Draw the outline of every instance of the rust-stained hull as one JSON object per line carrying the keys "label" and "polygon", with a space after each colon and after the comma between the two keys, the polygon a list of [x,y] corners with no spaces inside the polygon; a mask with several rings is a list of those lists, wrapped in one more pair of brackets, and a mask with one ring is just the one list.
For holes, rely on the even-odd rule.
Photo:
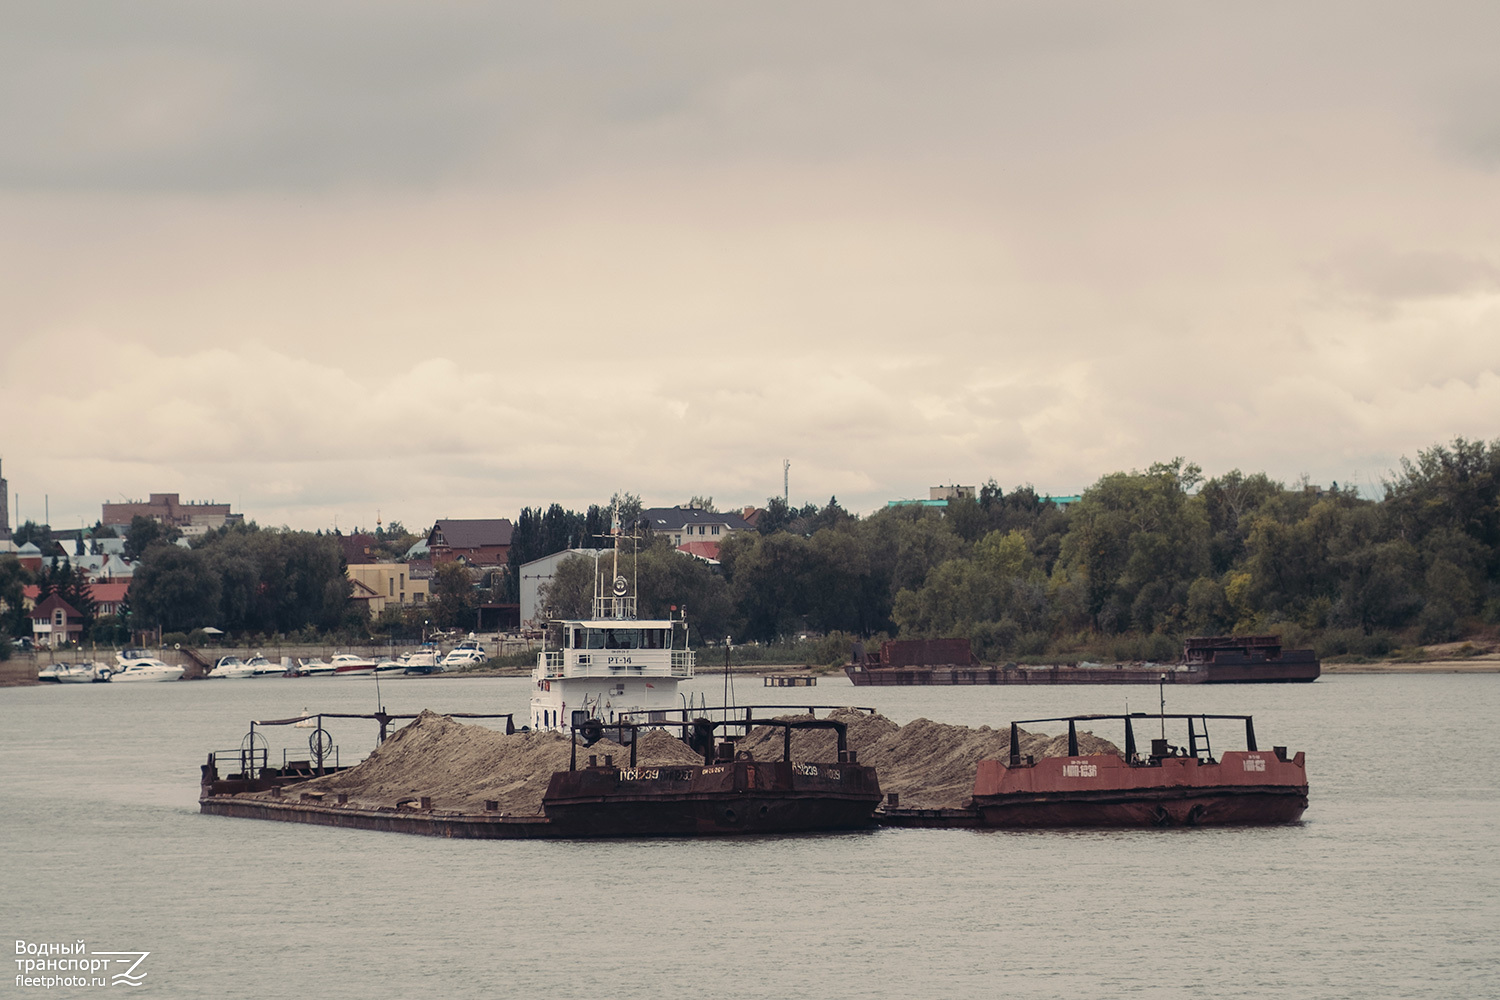
{"label": "rust-stained hull", "polygon": [[710,766],[647,768],[593,767],[553,774],[544,801],[545,815],[517,816],[415,807],[421,798],[378,809],[307,795],[292,800],[296,784],[312,775],[267,771],[265,777],[220,779],[210,766],[204,768],[199,807],[203,814],[464,839],[526,839],[596,837],[737,835],[849,830],[874,827],[873,811],[882,799],[874,769],[854,764],[799,764],[783,762],[732,761]]}
{"label": "rust-stained hull", "polygon": [[1299,821],[1309,802],[1303,753],[1285,761],[1278,754],[1231,750],[1215,762],[1191,757],[1170,757],[1131,765],[1117,754],[1050,758],[1012,768],[990,759],[979,764],[972,804],[979,826],[1001,828],[1056,827],[1122,827],[1283,824]]}
{"label": "rust-stained hull", "polygon": [[367,809],[347,806],[220,795],[200,799],[200,810],[203,814],[298,823],[462,839],[533,839],[559,836],[544,817],[521,817],[404,809]]}
{"label": "rust-stained hull", "polygon": [[559,836],[580,837],[658,836],[711,836],[848,830],[874,827],[873,813],[881,798],[875,769],[855,764],[803,764],[784,762],[734,761],[699,767],[630,768],[596,767],[554,774],[542,803]]}
{"label": "rust-stained hull", "polygon": [[1197,826],[1206,825],[1267,825],[1291,823],[1300,819],[1307,806],[1306,793],[1270,788],[1255,791],[1216,789],[1194,790],[1156,790],[1123,795],[995,798],[976,804],[977,826],[1000,828]]}

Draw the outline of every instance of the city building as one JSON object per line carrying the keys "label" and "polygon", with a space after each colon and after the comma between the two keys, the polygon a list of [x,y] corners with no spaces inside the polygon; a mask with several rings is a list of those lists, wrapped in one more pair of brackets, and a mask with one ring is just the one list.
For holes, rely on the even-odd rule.
{"label": "city building", "polygon": [[519,613],[520,626],[525,629],[541,629],[545,624],[542,617],[540,589],[552,581],[558,565],[566,559],[575,555],[591,559],[612,551],[605,549],[583,549],[579,548],[560,551],[523,564],[520,568],[519,594],[520,598]]}
{"label": "city building", "polygon": [[128,527],[136,516],[151,518],[169,527],[177,528],[187,537],[194,537],[219,528],[226,524],[243,522],[243,515],[231,513],[231,505],[211,502],[181,502],[178,494],[152,493],[147,501],[116,503],[105,501],[102,505],[101,521],[106,526]]}
{"label": "city building", "polygon": [[698,542],[712,543],[688,551],[701,558],[717,559],[718,543],[736,532],[753,530],[752,526],[741,514],[716,512],[689,506],[644,509],[641,516],[649,525],[653,535],[667,537],[675,548],[683,548],[687,543]]}
{"label": "city building", "polygon": [[433,564],[460,560],[471,566],[500,566],[507,562],[513,531],[512,523],[506,518],[493,519],[439,519],[427,536],[426,544]]}
{"label": "city building", "polygon": [[40,548],[34,542],[26,542],[16,550],[18,561],[23,568],[34,572],[41,570],[43,563],[43,556]]}
{"label": "city building", "polygon": [[888,501],[887,507],[914,506],[930,507],[942,509],[947,507],[950,501],[960,499],[975,499],[977,494],[976,488],[972,486],[950,485],[952,486],[934,486],[929,488],[929,497],[925,499],[905,499]]}
{"label": "city building", "polygon": [[56,647],[66,642],[77,641],[81,636],[83,629],[82,615],[75,608],[54,592],[34,607],[31,612],[33,639],[37,646]]}
{"label": "city building", "polygon": [[377,615],[389,605],[425,604],[429,598],[429,583],[427,579],[415,579],[410,573],[408,565],[403,563],[364,563],[347,565],[347,576],[356,584],[354,598],[367,601],[372,615]]}
{"label": "city building", "polygon": [[360,565],[375,563],[378,540],[373,534],[357,532],[349,535],[338,534],[334,536],[340,547],[347,566]]}

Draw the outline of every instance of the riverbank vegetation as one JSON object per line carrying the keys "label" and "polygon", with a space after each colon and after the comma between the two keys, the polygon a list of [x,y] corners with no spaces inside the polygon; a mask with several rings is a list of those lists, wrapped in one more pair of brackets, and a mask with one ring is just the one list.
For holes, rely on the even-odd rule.
{"label": "riverbank vegetation", "polygon": [[[628,565],[639,586],[643,616],[686,612],[695,644],[733,644],[737,663],[798,653],[807,663],[843,660],[857,639],[871,646],[883,637],[965,637],[986,661],[1169,660],[1189,635],[1276,632],[1288,646],[1313,646],[1324,658],[1410,657],[1414,647],[1494,635],[1500,623],[1500,444],[1459,440],[1420,452],[1388,477],[1378,499],[1338,485],[1287,484],[1235,470],[1210,478],[1185,459],[1105,475],[1066,506],[1023,486],[1007,491],[991,480],[972,498],[951,499],[946,507],[893,506],[860,518],[836,502],[792,508],[774,497],[759,514],[755,531],[732,534],[721,543],[716,566],[677,552],[662,537],[644,543]],[[190,634],[209,623],[238,639],[411,639],[428,627],[471,628],[477,605],[514,597],[521,562],[572,547],[600,544],[609,531],[611,506],[618,501],[627,531],[640,511],[640,498],[627,494],[578,514],[557,506],[524,510],[517,521],[510,568],[478,578],[456,563],[437,567],[428,604],[389,608],[373,622],[352,596],[335,536],[233,524],[184,546],[153,524],[132,525],[127,547],[140,555],[127,604],[117,616],[90,618],[96,641],[121,642],[131,629]],[[543,597],[554,613],[579,616],[588,610],[593,562],[580,558],[564,561]],[[20,587],[38,580],[10,560],[0,560],[0,630],[19,638],[30,629],[19,603]],[[57,567],[39,578],[91,615],[76,571]]]}
{"label": "riverbank vegetation", "polygon": [[[1279,483],[1260,473],[1229,472],[1207,480],[1198,467],[1181,459],[1103,477],[1066,507],[1023,487],[1007,492],[991,481],[972,499],[951,500],[945,509],[899,505],[860,519],[844,512],[836,501],[783,519],[781,529],[733,535],[719,549],[720,573],[684,571],[672,581],[702,636],[734,635],[736,642],[776,643],[799,637],[967,637],[983,660],[1167,660],[1176,658],[1186,635],[1279,632],[1288,646],[1314,646],[1325,657],[1380,657],[1415,645],[1447,642],[1500,625],[1500,445],[1460,440],[1423,451],[1387,479],[1381,499],[1365,499],[1352,488]],[[560,608],[577,605],[580,581],[561,574],[554,586]],[[659,574],[667,555],[658,544],[641,555],[645,572]]]}

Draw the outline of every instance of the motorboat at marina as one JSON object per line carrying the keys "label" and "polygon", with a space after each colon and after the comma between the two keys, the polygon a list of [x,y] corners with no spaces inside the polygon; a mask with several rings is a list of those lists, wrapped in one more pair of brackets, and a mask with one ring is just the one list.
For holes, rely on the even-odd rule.
{"label": "motorboat at marina", "polygon": [[381,674],[398,674],[406,672],[406,664],[403,658],[391,659],[387,658],[377,662],[374,669],[371,673],[378,675]]}
{"label": "motorboat at marina", "polygon": [[38,680],[59,683],[89,683],[104,682],[109,681],[112,671],[108,666],[91,662],[58,662],[38,670]]}
{"label": "motorboat at marina", "polygon": [[481,665],[487,662],[488,656],[480,641],[471,633],[468,638],[462,641],[440,660],[443,669],[462,669],[466,667]]}
{"label": "motorboat at marina", "polygon": [[209,678],[243,679],[253,677],[256,671],[251,666],[237,656],[227,655],[218,659],[206,675]]}
{"label": "motorboat at marina", "polygon": [[254,677],[272,676],[285,676],[286,668],[280,664],[274,663],[260,653],[256,653],[244,662],[251,670]]}
{"label": "motorboat at marina", "polygon": [[433,643],[425,643],[416,650],[405,653],[397,660],[403,665],[403,674],[428,674],[444,671],[438,647]]}
{"label": "motorboat at marina", "polygon": [[329,662],[333,669],[334,676],[355,676],[374,673],[377,665],[375,661],[355,654],[341,653],[333,656]]}
{"label": "motorboat at marina", "polygon": [[184,667],[171,665],[154,657],[142,656],[128,659],[121,659],[119,665],[110,674],[110,683],[155,681],[175,681],[180,679],[185,671]]}
{"label": "motorboat at marina", "polygon": [[333,676],[336,670],[335,666],[318,658],[306,661],[298,661],[295,671],[296,676]]}

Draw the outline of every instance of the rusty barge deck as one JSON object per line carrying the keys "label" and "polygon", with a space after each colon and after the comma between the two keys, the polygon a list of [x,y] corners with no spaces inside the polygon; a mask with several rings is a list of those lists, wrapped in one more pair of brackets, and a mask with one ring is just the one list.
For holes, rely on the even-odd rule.
{"label": "rusty barge deck", "polygon": [[[568,770],[550,773],[539,814],[502,814],[499,801],[485,801],[483,812],[435,807],[433,796],[415,794],[380,805],[304,781],[356,768],[329,766],[337,753],[321,724],[324,718],[369,718],[381,722],[382,736],[394,715],[318,715],[309,742],[313,757],[272,767],[255,727],[305,724],[310,720],[290,719],[254,723],[241,748],[211,753],[201,769],[200,812],[204,814],[466,839],[511,839],[768,834],[868,829],[876,826],[873,815],[882,798],[875,769],[858,763],[856,753],[847,748],[847,723],[832,719],[754,719],[750,708],[744,719],[715,723],[703,718],[675,723],[614,723],[608,729],[629,741],[629,767],[616,766],[613,757],[592,755],[579,767],[577,734],[590,732],[598,740],[605,728],[578,712]],[[705,753],[701,765],[636,765],[636,749],[641,731],[674,724],[688,730]],[[755,760],[736,752],[733,740],[715,741],[714,730],[723,724],[749,731],[761,725],[783,730],[783,760]],[[791,757],[793,731],[831,729],[836,735],[837,762],[794,762]],[[240,769],[221,777],[219,763]]]}

